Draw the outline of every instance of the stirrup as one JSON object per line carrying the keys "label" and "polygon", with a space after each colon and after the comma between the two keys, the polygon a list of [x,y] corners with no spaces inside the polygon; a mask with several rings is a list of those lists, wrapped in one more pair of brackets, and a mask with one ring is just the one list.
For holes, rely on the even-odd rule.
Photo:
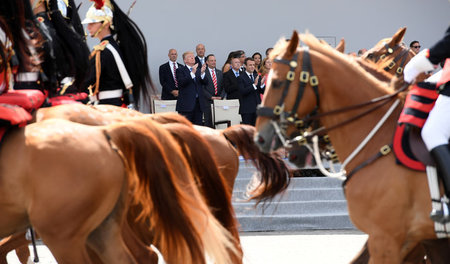
{"label": "stirrup", "polygon": [[449,202],[449,199],[445,196],[444,195],[441,199],[441,210],[435,210],[434,208],[430,214],[430,218],[435,222],[437,222],[443,224],[450,222]]}

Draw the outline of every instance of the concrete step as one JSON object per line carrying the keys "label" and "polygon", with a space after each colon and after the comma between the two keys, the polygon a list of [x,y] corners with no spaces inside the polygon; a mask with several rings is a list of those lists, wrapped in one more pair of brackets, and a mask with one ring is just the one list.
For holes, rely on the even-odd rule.
{"label": "concrete step", "polygon": [[[304,188],[342,188],[342,181],[336,179],[325,177],[307,177],[303,178],[292,178],[288,189],[293,190],[291,189]],[[233,191],[245,191],[248,185],[251,180],[250,178],[242,178],[238,177],[235,181],[234,187]]]}
{"label": "concrete step", "polygon": [[332,213],[328,214],[303,215],[273,215],[269,216],[265,215],[255,216],[247,216],[237,217],[241,226],[240,230],[246,232],[275,231],[287,231],[310,230],[319,230],[342,229],[356,229],[350,220],[347,214],[343,213],[341,214]]}
{"label": "concrete step", "polygon": [[[345,198],[342,189],[338,188],[298,188],[300,189],[287,190],[284,194],[280,195],[273,199],[273,202],[298,201],[303,201],[326,200],[334,201],[339,200],[345,200]],[[233,191],[232,202],[242,202],[248,199],[247,198],[244,191]]]}
{"label": "concrete step", "polygon": [[345,200],[340,200],[338,201],[294,201],[277,203],[273,203],[266,205],[259,205],[255,209],[255,203],[251,202],[233,203],[234,208],[237,216],[239,217],[244,216],[249,216],[262,215],[271,216],[275,215],[279,216],[284,215],[301,215],[322,214],[326,213],[347,214],[347,204]]}

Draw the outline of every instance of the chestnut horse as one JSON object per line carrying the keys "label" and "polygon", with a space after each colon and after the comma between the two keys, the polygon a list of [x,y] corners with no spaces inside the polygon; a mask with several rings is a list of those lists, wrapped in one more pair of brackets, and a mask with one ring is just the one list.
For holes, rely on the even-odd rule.
{"label": "chestnut horse", "polygon": [[[0,236],[4,236],[23,230],[30,225],[34,226],[59,263],[91,263],[86,250],[86,244],[106,263],[136,263],[124,246],[119,232],[129,200],[139,205],[143,209],[140,216],[149,220],[153,228],[156,244],[166,259],[171,262],[205,263],[205,252],[218,262],[231,263],[227,250],[233,248],[232,241],[228,232],[224,230],[209,212],[196,188],[186,162],[178,146],[173,143],[163,149],[154,136],[143,125],[133,121],[114,124],[106,127],[93,127],[62,120],[49,120],[29,125],[24,128],[11,130],[4,139],[0,153],[0,189],[2,204],[0,208],[2,215],[0,222]],[[143,160],[142,156],[152,156],[155,163],[151,167]],[[148,126],[160,126],[148,120],[141,120]],[[185,173],[181,175],[174,174],[174,168]],[[169,163],[169,157],[178,161]],[[166,131],[167,138],[172,137]]]}
{"label": "chestnut horse", "polygon": [[404,35],[406,31],[406,27],[402,27],[390,38],[386,38],[379,41],[373,48],[369,49],[366,53],[362,55],[361,59],[369,61],[375,64],[377,69],[381,69],[387,72],[392,75],[399,77],[403,77],[403,70],[405,65],[416,55],[414,51],[404,45],[403,42]]}
{"label": "chestnut horse", "polygon": [[[390,38],[385,38],[381,40],[372,48],[360,58],[353,58],[366,71],[381,81],[390,82],[395,85],[394,89],[398,89],[404,82],[402,78],[403,74],[403,66],[407,64],[415,54],[412,50],[402,44],[406,28],[401,28]],[[432,263],[447,263],[447,259],[450,259],[450,245],[448,239],[438,239],[440,240],[423,241],[408,257],[408,263],[422,263],[426,254],[428,261],[432,260]],[[352,263],[368,263],[368,258],[367,248],[365,245],[361,251],[361,256],[367,256],[353,259]],[[335,49],[343,53],[345,45],[342,40]],[[418,79],[422,81],[428,76],[425,74],[421,74]],[[297,155],[298,159],[295,163],[303,163],[302,159]],[[316,45],[311,45],[311,49],[315,49]],[[307,39],[305,44],[308,45]],[[400,65],[400,58],[402,63]]]}
{"label": "chestnut horse", "polygon": [[[362,103],[381,96],[394,100],[397,96],[390,87],[374,78],[345,56],[325,45],[321,44],[310,35],[303,36],[304,40],[314,44],[313,50],[298,48],[299,38],[295,31],[289,43],[281,42],[271,55],[276,57],[262,105],[267,109],[274,108],[279,104],[284,112],[295,112],[300,119],[311,113],[308,118],[315,116],[314,109],[318,110],[320,120],[324,127],[333,129],[327,131],[339,157],[346,159],[389,109],[392,104],[384,104],[360,117],[357,122],[346,122],[360,113],[368,110],[368,106],[357,108],[342,112],[334,110]],[[401,263],[412,249],[422,240],[435,239],[434,224],[429,218],[431,208],[429,191],[424,173],[416,172],[397,165],[393,155],[385,155],[374,162],[356,171],[345,188],[350,216],[356,227],[369,234],[368,246],[372,263]],[[393,106],[393,114],[388,116],[384,124],[359,154],[348,163],[345,169],[351,171],[378,152],[381,147],[391,142],[401,108]],[[280,119],[276,115],[271,116],[258,116],[256,126],[258,133],[254,140],[265,151],[271,151],[276,126],[280,127]],[[315,75],[320,81],[320,88],[313,90],[305,73],[299,73],[306,68],[310,75],[313,67]],[[297,93],[300,82],[299,78],[292,78],[292,75],[299,76],[308,82],[301,97],[297,99]],[[260,194],[254,198],[262,200],[278,190],[271,190]],[[288,123],[283,135],[290,135],[295,128]],[[294,105],[298,99],[300,103],[295,110]],[[286,82],[286,76],[293,81]],[[333,110],[334,115],[326,114]],[[312,84],[317,84],[315,77]],[[268,185],[262,181],[262,186]]]}

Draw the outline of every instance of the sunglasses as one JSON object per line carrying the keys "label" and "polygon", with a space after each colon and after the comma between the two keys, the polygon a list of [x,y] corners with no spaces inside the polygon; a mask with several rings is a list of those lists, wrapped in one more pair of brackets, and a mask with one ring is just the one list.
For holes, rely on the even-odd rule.
{"label": "sunglasses", "polygon": [[413,46],[413,48],[421,48],[421,46]]}

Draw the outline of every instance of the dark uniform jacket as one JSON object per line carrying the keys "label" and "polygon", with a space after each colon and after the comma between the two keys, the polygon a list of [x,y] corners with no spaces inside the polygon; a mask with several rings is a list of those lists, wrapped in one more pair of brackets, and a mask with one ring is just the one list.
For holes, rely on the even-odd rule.
{"label": "dark uniform jacket", "polygon": [[[121,89],[125,92],[125,86],[122,79],[114,57],[112,53],[108,48],[104,48],[101,52],[100,56],[101,64],[101,70],[99,86],[99,92],[102,91]],[[93,85],[92,89],[94,92],[96,80],[96,76],[95,55],[90,61],[90,66],[88,76],[83,86],[87,90],[88,86]],[[120,49],[117,43],[111,35],[102,39],[101,45],[105,45],[106,41],[113,46],[123,59]],[[112,98],[100,100],[99,104],[110,104],[120,106],[124,103],[121,98]]]}
{"label": "dark uniform jacket", "polygon": [[[234,72],[232,68],[230,70],[223,74],[223,87],[227,95],[227,99],[240,99],[239,88],[238,81],[238,77],[236,77]],[[242,74],[241,70],[238,74]]]}
{"label": "dark uniform jacket", "polygon": [[[446,59],[450,58],[450,26],[449,26],[443,38],[431,47],[429,51],[429,59],[433,64],[437,64]],[[450,96],[450,82],[447,82],[440,87],[439,86],[440,93],[446,95],[446,96]],[[450,69],[446,69],[446,67],[450,67],[449,63],[445,63],[447,64],[444,67],[444,72],[450,70]]]}

